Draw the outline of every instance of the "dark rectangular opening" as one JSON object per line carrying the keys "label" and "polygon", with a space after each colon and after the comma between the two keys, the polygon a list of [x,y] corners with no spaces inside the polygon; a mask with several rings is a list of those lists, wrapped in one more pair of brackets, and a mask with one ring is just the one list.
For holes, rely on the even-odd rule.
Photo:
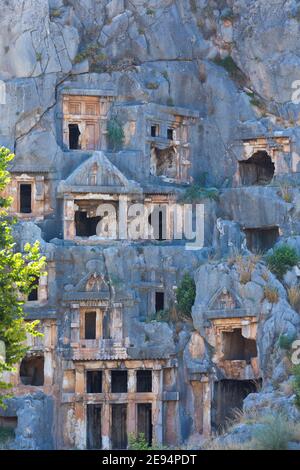
{"label": "dark rectangular opening", "polygon": [[85,339],[90,340],[92,340],[96,339],[96,312],[86,312],[85,315]]}
{"label": "dark rectangular opening", "polygon": [[233,332],[222,332],[223,344],[223,351],[225,360],[244,360],[249,363],[250,363],[251,358],[257,357],[257,352],[256,341],[252,339],[248,339],[242,336],[242,329],[234,329]]}
{"label": "dark rectangular opening", "polygon": [[150,447],[152,444],[152,405],[150,404],[138,404],[137,407],[137,429],[139,437],[142,434]]}
{"label": "dark rectangular opening", "polygon": [[167,224],[167,216],[166,207],[156,207],[150,214],[148,218],[149,226],[150,224],[153,231],[153,236],[155,240],[162,241],[166,240]]}
{"label": "dark rectangular opening", "polygon": [[5,444],[11,440],[15,440],[15,432],[18,425],[18,420],[17,416],[0,416],[0,431],[1,441]]}
{"label": "dark rectangular opening", "polygon": [[87,407],[87,448],[91,450],[96,449],[102,449],[102,442],[101,419],[101,404],[88,404]]}
{"label": "dark rectangular opening", "polygon": [[257,393],[261,381],[241,380],[223,380],[214,383],[214,391],[212,411],[212,426],[215,431],[220,430],[229,420],[234,418],[234,412],[237,410],[242,410],[243,404],[243,400],[251,393]]}
{"label": "dark rectangular opening", "polygon": [[31,213],[32,211],[32,185],[30,184],[20,184],[20,213]]}
{"label": "dark rectangular opening", "polygon": [[75,218],[76,236],[81,237],[89,237],[97,235],[96,228],[97,230],[97,226],[101,219],[101,217],[87,217],[87,212],[81,211],[77,211],[75,214]]}
{"label": "dark rectangular opening", "polygon": [[143,393],[152,392],[152,371],[150,370],[138,370],[136,374],[137,384],[137,392],[139,393]]}
{"label": "dark rectangular opening", "polygon": [[28,296],[28,301],[37,301],[38,299],[38,292],[39,282],[39,278],[36,278],[32,283],[32,289]]}
{"label": "dark rectangular opening", "polygon": [[78,124],[70,124],[68,125],[69,131],[69,148],[72,149],[80,149],[79,138],[81,134],[79,128]]}
{"label": "dark rectangular opening", "polygon": [[25,385],[40,386],[44,386],[44,356],[38,355],[40,356],[26,356],[22,361],[20,367],[20,377],[21,383]]}
{"label": "dark rectangular opening", "polygon": [[164,296],[164,292],[156,292],[155,295],[155,311],[158,312],[164,310],[165,306]]}
{"label": "dark rectangular opening", "polygon": [[87,393],[102,393],[102,371],[87,371],[86,374],[86,387]]}
{"label": "dark rectangular opening", "polygon": [[247,244],[247,248],[251,251],[255,253],[264,253],[273,247],[277,241],[279,237],[279,227],[269,227],[267,228],[251,228],[244,230],[246,237]]}
{"label": "dark rectangular opening", "polygon": [[170,128],[168,128],[167,131],[167,136],[168,140],[174,140],[174,129]]}
{"label": "dark rectangular opening", "polygon": [[152,125],[151,128],[151,137],[157,137],[158,133],[158,126],[156,125]]}
{"label": "dark rectangular opening", "polygon": [[111,372],[111,389],[112,393],[127,393],[128,388],[127,381],[127,371],[119,370],[115,370]]}
{"label": "dark rectangular opening", "polygon": [[111,406],[112,412],[112,428],[111,433],[112,449],[126,449],[128,441],[127,436],[127,404],[115,404]]}

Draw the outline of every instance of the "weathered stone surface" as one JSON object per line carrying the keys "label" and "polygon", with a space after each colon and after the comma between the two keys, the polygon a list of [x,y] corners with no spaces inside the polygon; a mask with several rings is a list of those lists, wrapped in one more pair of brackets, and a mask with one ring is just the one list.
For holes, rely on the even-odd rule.
{"label": "weathered stone surface", "polygon": [[[18,416],[15,447],[24,449],[61,448],[86,448],[86,395],[84,374],[90,364],[106,372],[105,387],[109,388],[108,369],[122,367],[130,372],[129,385],[134,393],[134,370],[153,368],[154,404],[153,438],[171,445],[186,442],[195,443],[211,432],[211,418],[214,414],[213,390],[221,380],[251,381],[262,379],[262,392],[247,396],[243,409],[286,411],[294,420],[300,419],[291,394],[283,390],[290,388],[290,366],[285,350],[279,348],[280,335],[298,338],[300,333],[300,316],[288,302],[286,287],[299,286],[299,267],[288,271],[281,282],[268,270],[264,261],[252,256],[246,244],[244,229],[279,228],[278,246],[286,242],[300,254],[300,211],[299,178],[300,150],[299,105],[292,101],[293,81],[298,80],[299,6],[295,0],[290,2],[234,0],[230,2],[175,0],[69,0],[29,0],[25,2],[2,0],[0,24],[0,81],[0,134],[0,144],[10,147],[17,155],[11,166],[19,211],[19,182],[31,182],[34,202],[45,211],[36,218],[31,213],[17,213],[21,220],[14,231],[18,247],[39,240],[47,261],[48,277],[41,280],[42,300],[25,305],[30,318],[40,318],[45,332],[43,347],[45,379],[42,393],[21,383],[17,374],[12,378],[19,395],[11,403],[7,416]],[[100,240],[94,235],[82,237],[70,231],[81,203],[88,220],[95,217],[95,208],[85,212],[104,195],[118,202],[120,195],[172,203],[195,181],[219,187],[218,201],[205,196],[201,201],[205,206],[204,249],[188,251],[183,240],[152,241]],[[270,154],[275,165],[275,178],[267,185],[242,186],[240,161],[245,160],[245,149],[255,146]],[[190,319],[171,317],[171,321],[158,321],[155,317],[159,294],[164,293],[164,310],[172,309],[176,300],[176,289],[185,273],[189,273],[196,281],[196,298]],[[170,156],[169,150],[180,153],[179,176],[174,183],[150,172],[153,145]],[[89,140],[81,150],[72,139],[71,125],[82,124],[81,115],[98,116],[101,126],[98,147],[92,149]],[[102,326],[105,332],[94,348],[82,343],[84,309],[97,311],[99,325],[103,309],[110,312]],[[251,358],[227,358],[225,335],[238,333],[240,342],[257,341]],[[97,96],[99,109],[73,110],[70,120],[65,126],[63,101],[64,97]],[[117,117],[124,132],[123,147],[110,152],[108,123]],[[250,440],[256,425],[238,425],[222,442],[242,443]],[[111,447],[109,403],[103,402],[103,447]],[[136,429],[131,408],[128,417],[129,432]],[[94,130],[80,128],[80,133],[93,137]],[[266,293],[269,289],[279,297],[275,301]],[[41,345],[30,345],[36,353]]]}

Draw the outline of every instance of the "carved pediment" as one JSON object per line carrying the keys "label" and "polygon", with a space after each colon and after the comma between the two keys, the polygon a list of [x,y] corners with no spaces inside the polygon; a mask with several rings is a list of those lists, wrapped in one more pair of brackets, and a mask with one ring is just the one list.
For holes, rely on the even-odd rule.
{"label": "carved pediment", "polygon": [[110,291],[109,286],[103,274],[98,273],[94,272],[87,275],[73,288],[68,290],[64,295],[64,300],[101,300],[106,301],[110,300]]}
{"label": "carved pediment", "polygon": [[238,300],[236,296],[231,291],[226,288],[222,288],[214,295],[209,303],[209,310],[232,310],[239,309],[241,308],[241,304]]}
{"label": "carved pediment", "polygon": [[95,273],[90,276],[85,285],[85,291],[88,292],[105,292],[109,293],[109,287],[105,280],[104,281],[104,276],[96,273]]}
{"label": "carved pediment", "polygon": [[66,180],[61,182],[58,189],[58,193],[70,192],[83,192],[102,191],[104,192],[108,190],[111,192],[127,192],[131,191],[136,192],[140,190],[140,186],[135,182],[127,179],[125,175],[114,165],[111,162],[102,151],[95,151],[92,156],[75,169],[71,175]]}

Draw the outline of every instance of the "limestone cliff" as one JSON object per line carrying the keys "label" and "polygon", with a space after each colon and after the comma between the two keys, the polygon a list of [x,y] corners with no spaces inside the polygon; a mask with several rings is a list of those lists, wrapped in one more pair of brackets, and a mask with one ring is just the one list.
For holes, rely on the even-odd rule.
{"label": "limestone cliff", "polygon": [[[300,151],[299,105],[297,97],[300,75],[300,9],[297,0],[47,0],[0,0],[0,143],[17,154],[11,166],[12,180],[7,192],[15,198],[11,210],[21,219],[15,234],[21,250],[25,242],[39,239],[47,260],[48,278],[40,280],[38,298],[25,306],[30,318],[40,318],[45,343],[31,346],[32,357],[44,357],[44,382],[36,385],[29,366],[13,377],[16,393],[3,417],[17,419],[16,448],[109,448],[127,445],[127,437],[116,432],[119,410],[114,405],[127,406],[127,431],[133,434],[140,426],[157,442],[175,446],[188,442],[199,448],[203,438],[220,428],[233,406],[248,408],[284,408],[296,421],[299,417],[292,390],[285,392],[291,381],[291,362],[278,342],[281,335],[297,339],[300,333],[300,315],[290,303],[287,290],[300,284],[297,266],[280,281],[268,269],[264,260],[250,253],[265,252],[286,241],[300,253],[299,173]],[[95,228],[102,216],[97,209],[101,201],[119,207],[125,199],[159,206],[176,202],[198,183],[203,190],[201,199],[205,206],[204,247],[193,252],[167,234],[154,241],[101,238]],[[186,271],[196,280],[196,297],[190,320],[153,318],[153,313],[173,308],[177,289]],[[126,391],[134,400],[114,395],[111,372],[117,369],[128,372]],[[152,389],[137,393],[136,383],[139,370],[152,370]],[[95,313],[98,331],[94,339],[85,336],[83,314]],[[89,397],[88,372],[102,370],[102,388]],[[42,432],[38,420],[43,415],[52,425]],[[275,290],[279,298],[271,303],[267,289]],[[93,433],[101,420],[101,437]],[[219,198],[211,197],[211,187],[216,188]]]}

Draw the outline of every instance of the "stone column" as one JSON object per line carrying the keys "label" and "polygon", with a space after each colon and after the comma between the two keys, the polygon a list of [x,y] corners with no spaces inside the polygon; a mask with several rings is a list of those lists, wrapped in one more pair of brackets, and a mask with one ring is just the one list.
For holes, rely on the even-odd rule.
{"label": "stone column", "polygon": [[65,199],[64,202],[64,239],[67,240],[72,240],[74,239],[76,235],[75,218],[75,207],[74,200],[72,199]]}
{"label": "stone column", "polygon": [[134,369],[129,369],[128,372],[128,410],[127,425],[127,429],[128,435],[131,434],[136,434],[136,402],[135,398],[136,392],[136,374]]}
{"label": "stone column", "polygon": [[212,391],[211,384],[208,377],[207,377],[203,383],[203,434],[206,438],[207,437],[211,435],[211,397]]}
{"label": "stone column", "polygon": [[102,383],[105,400],[102,405],[102,421],[101,425],[102,429],[102,448],[106,450],[110,448],[110,405],[108,400],[110,391],[110,372],[108,369],[104,369],[103,372]]}
{"label": "stone column", "polygon": [[53,373],[52,352],[53,352],[52,347],[52,328],[51,321],[45,321],[44,324],[44,343],[45,347],[44,352],[44,384],[45,386],[50,385],[52,385],[53,381]]}
{"label": "stone column", "polygon": [[152,414],[153,436],[153,441],[158,444],[163,444],[163,416],[162,397],[163,381],[163,377],[162,370],[153,370],[153,381],[152,386],[153,394],[155,395],[155,399],[152,404]]}

